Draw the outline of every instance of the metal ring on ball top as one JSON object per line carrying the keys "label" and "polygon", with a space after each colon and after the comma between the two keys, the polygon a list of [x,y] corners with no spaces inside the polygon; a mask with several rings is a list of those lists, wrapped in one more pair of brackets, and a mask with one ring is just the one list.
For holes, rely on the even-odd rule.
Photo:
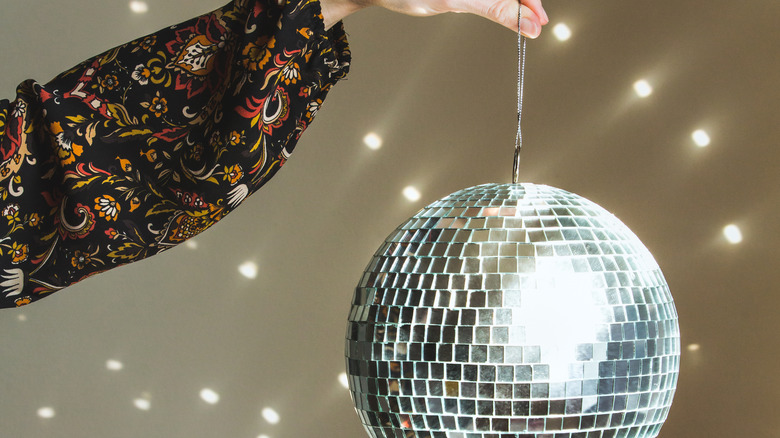
{"label": "metal ring on ball top", "polygon": [[677,384],[680,360],[680,339],[677,313],[666,280],[651,254],[627,226],[598,204],[558,188],[517,182],[521,137],[520,133],[525,39],[520,35],[520,66],[518,100],[518,130],[512,184],[484,184],[461,190],[430,204],[397,227],[378,248],[356,286],[349,313],[345,349],[349,389],[360,419],[370,438],[655,438],[667,417]]}

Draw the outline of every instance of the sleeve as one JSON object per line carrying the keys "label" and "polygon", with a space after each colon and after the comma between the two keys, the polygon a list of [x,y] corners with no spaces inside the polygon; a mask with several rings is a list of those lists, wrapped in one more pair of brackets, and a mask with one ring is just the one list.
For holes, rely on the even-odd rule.
{"label": "sleeve", "polygon": [[0,100],[0,307],[19,307],[46,296],[97,273],[157,254],[178,244],[212,226],[268,181],[288,159],[302,133],[313,119],[330,88],[348,73],[350,54],[341,22],[325,32],[318,0],[290,0],[282,6],[271,0],[235,0],[221,9],[125,44],[84,62],[43,85],[31,80],[20,85],[15,101]]}

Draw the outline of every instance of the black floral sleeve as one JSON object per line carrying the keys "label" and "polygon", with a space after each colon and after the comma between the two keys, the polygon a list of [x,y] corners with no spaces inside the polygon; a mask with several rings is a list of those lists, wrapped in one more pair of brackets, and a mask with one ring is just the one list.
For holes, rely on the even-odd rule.
{"label": "black floral sleeve", "polygon": [[170,248],[214,225],[273,176],[286,161],[298,140],[319,109],[330,87],[347,74],[350,53],[340,23],[326,33],[317,0],[292,0],[284,6],[268,0],[235,0],[221,9],[120,46],[83,63],[43,85],[29,80],[19,87],[15,101],[0,100],[0,307],[16,307],[35,301],[94,274],[150,256]]}

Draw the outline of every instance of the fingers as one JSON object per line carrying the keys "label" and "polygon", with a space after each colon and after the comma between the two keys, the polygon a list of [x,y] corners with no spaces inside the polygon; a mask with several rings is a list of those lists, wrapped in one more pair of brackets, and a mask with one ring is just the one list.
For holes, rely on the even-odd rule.
{"label": "fingers", "polygon": [[546,25],[549,21],[549,18],[546,13],[544,9],[542,4],[542,0],[522,0],[522,4],[526,6],[536,14],[539,18],[542,25]]}
{"label": "fingers", "polygon": [[[454,11],[472,13],[491,20],[516,32],[518,31],[518,15],[520,4],[518,0],[450,0],[450,9]],[[522,20],[519,28],[526,37],[535,38],[540,35],[542,26],[550,21],[542,6],[542,0],[522,0]]]}
{"label": "fingers", "polygon": [[[520,29],[525,36],[531,38],[536,38],[540,35],[542,26],[542,18],[541,18],[527,6],[523,5],[522,17],[520,23]],[[512,30],[517,31],[517,17],[515,14]]]}

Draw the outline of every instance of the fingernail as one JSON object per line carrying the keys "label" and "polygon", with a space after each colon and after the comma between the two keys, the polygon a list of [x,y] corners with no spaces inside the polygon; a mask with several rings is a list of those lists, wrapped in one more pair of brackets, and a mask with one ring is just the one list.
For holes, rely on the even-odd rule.
{"label": "fingernail", "polygon": [[539,32],[539,28],[537,24],[533,21],[524,17],[521,21],[520,26],[521,33],[522,33],[529,37],[534,38],[538,36]]}

